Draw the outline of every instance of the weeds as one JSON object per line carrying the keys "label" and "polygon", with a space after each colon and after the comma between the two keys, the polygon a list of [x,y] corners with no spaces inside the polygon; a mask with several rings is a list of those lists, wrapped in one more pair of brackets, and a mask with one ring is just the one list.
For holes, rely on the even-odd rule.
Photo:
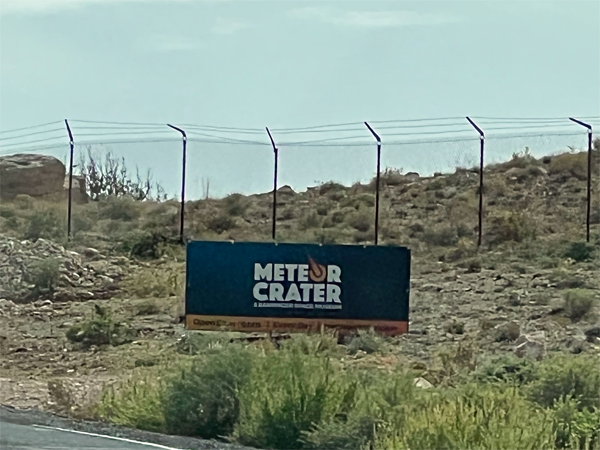
{"label": "weeds", "polygon": [[36,296],[53,293],[60,276],[60,262],[55,258],[47,258],[47,259],[36,261],[32,263],[25,278],[26,281],[34,285],[33,294]]}
{"label": "weeds", "polygon": [[98,346],[108,345],[117,346],[133,341],[134,331],[122,323],[115,322],[112,317],[110,311],[95,304],[95,316],[79,324],[74,325],[69,328],[66,333],[66,338],[71,342],[77,344],[86,349],[93,345]]}
{"label": "weeds", "polygon": [[565,315],[574,321],[578,321],[588,314],[589,314],[596,301],[594,291],[585,289],[573,289],[568,291],[564,295],[564,307]]}
{"label": "weeds", "polygon": [[41,210],[35,210],[29,217],[27,227],[22,238],[29,240],[36,241],[41,238],[61,241],[66,235],[66,227],[64,217],[58,213],[55,209],[45,209]]}

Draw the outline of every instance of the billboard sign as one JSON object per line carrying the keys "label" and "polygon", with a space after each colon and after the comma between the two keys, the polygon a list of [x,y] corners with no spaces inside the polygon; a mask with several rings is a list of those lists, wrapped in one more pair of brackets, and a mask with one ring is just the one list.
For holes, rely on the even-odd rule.
{"label": "billboard sign", "polygon": [[186,325],[187,329],[206,330],[227,329],[246,332],[291,331],[317,330],[321,327],[350,328],[374,327],[380,332],[391,335],[407,332],[410,282],[410,250],[404,247],[384,246],[248,243],[193,241],[187,247],[186,288]]}

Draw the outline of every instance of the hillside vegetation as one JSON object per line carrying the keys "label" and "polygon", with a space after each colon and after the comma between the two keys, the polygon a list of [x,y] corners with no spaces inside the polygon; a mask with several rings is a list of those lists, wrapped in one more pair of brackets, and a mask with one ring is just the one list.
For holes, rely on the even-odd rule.
{"label": "hillside vegetation", "polygon": [[[187,332],[180,322],[186,252],[178,242],[179,208],[177,201],[137,201],[128,196],[98,196],[90,203],[73,205],[73,241],[66,242],[66,205],[19,196],[0,205],[0,364],[0,403],[40,408],[80,418],[95,418],[146,430],[231,441],[258,448],[415,449],[600,449],[600,380],[599,197],[600,147],[598,141],[593,156],[591,243],[585,241],[587,154],[575,152],[537,159],[527,153],[515,154],[510,161],[485,168],[483,244],[477,249],[478,172],[472,168],[422,179],[389,169],[382,175],[380,244],[409,246],[413,253],[409,334],[387,339],[367,330],[342,339],[327,331],[313,335],[275,336],[273,340],[227,332]],[[375,183],[344,186],[331,182],[297,193],[285,186],[278,191],[278,241],[371,245],[374,235]],[[232,194],[222,199],[206,199],[186,202],[186,239],[270,241],[272,193],[247,196]]]}

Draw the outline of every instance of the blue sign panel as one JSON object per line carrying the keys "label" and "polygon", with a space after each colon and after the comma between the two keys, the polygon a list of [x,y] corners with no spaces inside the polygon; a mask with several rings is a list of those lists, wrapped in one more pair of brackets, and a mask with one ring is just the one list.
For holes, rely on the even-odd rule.
{"label": "blue sign panel", "polygon": [[209,242],[195,241],[187,245],[186,293],[186,326],[191,329],[213,329],[226,328],[242,331],[258,331],[314,329],[321,326],[355,328],[372,326],[388,334],[399,334],[407,331],[410,281],[410,251],[403,247],[381,246]]}

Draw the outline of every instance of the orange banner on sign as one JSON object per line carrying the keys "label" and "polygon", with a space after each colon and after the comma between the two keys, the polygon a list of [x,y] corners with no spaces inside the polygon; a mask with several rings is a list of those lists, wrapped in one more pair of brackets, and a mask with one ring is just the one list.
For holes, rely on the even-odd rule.
{"label": "orange banner on sign", "polygon": [[373,328],[379,333],[391,336],[408,333],[408,322],[402,321],[364,320],[340,319],[319,319],[297,318],[274,318],[252,317],[215,316],[195,315],[186,315],[186,328],[192,330],[201,330],[212,331],[223,330],[243,332],[268,332],[272,331],[285,332],[296,332],[319,331],[321,327],[351,330],[362,328]]}

